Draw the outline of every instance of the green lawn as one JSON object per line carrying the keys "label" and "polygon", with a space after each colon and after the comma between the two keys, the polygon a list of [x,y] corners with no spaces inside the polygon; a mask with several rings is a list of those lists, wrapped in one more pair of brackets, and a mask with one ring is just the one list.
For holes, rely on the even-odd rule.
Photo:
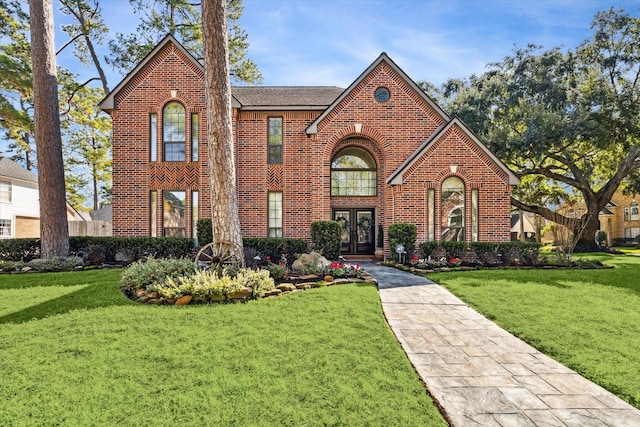
{"label": "green lawn", "polygon": [[507,330],[523,339],[555,359],[609,390],[640,409],[640,258],[631,256],[616,256],[599,254],[583,256],[588,259],[598,259],[616,268],[596,270],[487,270],[430,274],[429,278],[443,285],[466,302]]}
{"label": "green lawn", "polygon": [[104,270],[83,272],[16,275],[0,275],[0,425],[23,426],[73,426],[102,425],[106,426],[211,425],[271,426],[326,425],[442,426],[446,425],[383,319],[376,287],[369,285],[345,285],[311,290],[245,304],[177,307],[136,305],[122,296],[118,286],[120,271]]}

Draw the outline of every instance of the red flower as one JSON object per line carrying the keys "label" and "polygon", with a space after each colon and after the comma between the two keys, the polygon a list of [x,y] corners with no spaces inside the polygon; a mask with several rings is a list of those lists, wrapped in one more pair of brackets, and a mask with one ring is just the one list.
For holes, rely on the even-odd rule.
{"label": "red flower", "polygon": [[418,261],[419,259],[415,254],[412,259],[412,261]]}

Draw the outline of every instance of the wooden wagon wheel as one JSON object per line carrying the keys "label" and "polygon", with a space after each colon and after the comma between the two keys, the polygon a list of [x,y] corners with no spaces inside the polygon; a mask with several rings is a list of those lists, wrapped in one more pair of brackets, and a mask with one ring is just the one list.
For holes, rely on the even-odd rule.
{"label": "wooden wagon wheel", "polygon": [[208,269],[212,264],[225,265],[236,265],[240,264],[240,258],[237,252],[231,243],[219,241],[221,242],[212,242],[202,247],[196,255],[196,263],[198,267]]}

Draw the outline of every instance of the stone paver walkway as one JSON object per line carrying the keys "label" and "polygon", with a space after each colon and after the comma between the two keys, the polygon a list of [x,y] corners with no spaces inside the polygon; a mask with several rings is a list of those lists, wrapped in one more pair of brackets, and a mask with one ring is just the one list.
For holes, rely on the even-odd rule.
{"label": "stone paver walkway", "polygon": [[362,266],[377,279],[384,313],[390,326],[431,394],[453,426],[502,426],[640,426],[640,411],[602,388],[546,356],[479,314],[442,287],[423,278],[391,268],[366,263]]}

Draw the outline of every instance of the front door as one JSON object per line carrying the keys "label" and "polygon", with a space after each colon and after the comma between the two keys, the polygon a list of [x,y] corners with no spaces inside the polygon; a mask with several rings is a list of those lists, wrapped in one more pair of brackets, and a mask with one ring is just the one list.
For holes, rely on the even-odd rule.
{"label": "front door", "polygon": [[375,238],[374,234],[375,228],[375,219],[374,215],[375,211],[373,208],[347,208],[345,209],[334,209],[333,214],[333,219],[341,223],[343,231],[342,236],[341,254],[346,255],[365,255],[373,254],[375,249]]}

